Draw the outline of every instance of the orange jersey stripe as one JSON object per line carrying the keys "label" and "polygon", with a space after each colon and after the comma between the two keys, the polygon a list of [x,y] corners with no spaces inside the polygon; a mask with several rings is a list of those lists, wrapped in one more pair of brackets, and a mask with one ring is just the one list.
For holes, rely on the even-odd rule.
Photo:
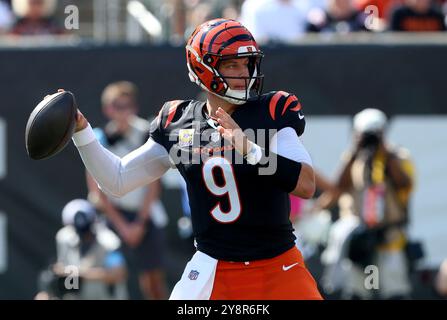
{"label": "orange jersey stripe", "polygon": [[294,108],[290,109],[292,111],[297,111],[301,110],[302,107],[300,102],[298,101],[297,107],[296,105]]}
{"label": "orange jersey stripe", "polygon": [[175,100],[170,102],[171,105],[168,112],[168,117],[165,124],[164,128],[167,128],[172,121],[175,115],[176,111],[176,110],[178,106],[181,102],[183,100]]}
{"label": "orange jersey stripe", "polygon": [[287,99],[284,105],[284,107],[282,111],[281,115],[285,115],[284,114],[289,106],[290,106],[291,103],[295,101],[298,101],[297,97],[294,95],[290,95]]}
{"label": "orange jersey stripe", "polygon": [[275,113],[278,100],[283,96],[286,96],[287,94],[286,92],[282,91],[277,91],[273,96],[269,104],[269,106],[270,114],[273,120],[275,120]]}

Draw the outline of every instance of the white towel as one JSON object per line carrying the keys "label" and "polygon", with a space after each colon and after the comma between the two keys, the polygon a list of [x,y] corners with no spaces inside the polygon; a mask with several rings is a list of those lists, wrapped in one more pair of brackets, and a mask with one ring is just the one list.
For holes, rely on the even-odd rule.
{"label": "white towel", "polygon": [[218,260],[215,259],[202,252],[197,251],[192,258],[187,264],[180,280],[175,286],[170,296],[169,300],[209,300],[212,292],[216,269]]}

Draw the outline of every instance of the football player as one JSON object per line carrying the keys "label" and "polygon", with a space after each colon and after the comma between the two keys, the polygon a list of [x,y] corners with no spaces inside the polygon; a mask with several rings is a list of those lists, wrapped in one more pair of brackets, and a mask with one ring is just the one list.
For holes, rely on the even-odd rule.
{"label": "football player", "polygon": [[305,122],[300,103],[295,95],[280,91],[261,94],[263,76],[260,67],[263,55],[252,35],[243,25],[233,20],[215,19],[204,23],[196,28],[186,45],[186,56],[190,79],[206,91],[207,101],[185,100],[170,101],[164,104],[152,125],[149,140],[141,147],[120,159],[99,145],[87,120],[78,111],[76,132],[73,139],[87,169],[105,192],[119,196],[159,178],[171,167],[177,168],[187,183],[193,229],[197,251],[187,265],[182,277],[173,290],[170,299],[322,299],[315,281],[306,268],[301,254],[295,245],[295,238],[289,218],[289,193],[304,198],[311,198],[315,190],[315,181],[311,158],[299,138],[304,132]]}

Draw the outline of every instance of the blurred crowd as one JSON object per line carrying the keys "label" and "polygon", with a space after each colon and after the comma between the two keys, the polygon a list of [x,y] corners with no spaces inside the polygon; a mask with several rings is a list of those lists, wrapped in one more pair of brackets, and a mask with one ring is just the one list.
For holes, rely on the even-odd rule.
{"label": "blurred crowd", "polygon": [[57,35],[65,33],[63,26],[59,25],[54,14],[58,3],[56,0],[37,0],[15,1],[2,1],[0,3],[0,33],[2,32],[15,35]]}
{"label": "blurred crowd", "polygon": [[[447,0],[221,0],[172,0],[168,1],[152,0],[141,0],[141,5],[151,12],[162,28],[163,40],[174,43],[183,43],[197,25],[209,19],[221,17],[241,21],[253,34],[259,43],[274,42],[293,43],[298,41],[303,35],[311,33],[329,33],[344,34],[354,32],[383,32],[387,31],[426,32],[446,31]],[[67,1],[45,0],[0,0],[0,34],[25,35],[40,35],[89,34],[78,30],[68,30],[63,26],[66,15],[63,7],[73,3]],[[105,6],[110,10],[110,4],[114,3],[116,21],[112,21],[116,28],[124,27],[129,16],[125,14],[128,0],[116,0],[108,2],[96,0],[94,1],[77,1],[81,22],[99,15],[91,12]],[[83,26],[93,25],[91,21]]]}

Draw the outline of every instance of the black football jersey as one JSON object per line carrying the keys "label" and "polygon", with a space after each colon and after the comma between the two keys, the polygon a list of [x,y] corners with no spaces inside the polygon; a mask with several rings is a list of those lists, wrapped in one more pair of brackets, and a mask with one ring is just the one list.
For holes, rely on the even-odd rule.
{"label": "black football jersey", "polygon": [[[178,100],[165,103],[151,126],[151,138],[165,148],[187,184],[193,229],[197,249],[217,259],[232,261],[245,261],[270,258],[282,253],[294,246],[295,238],[289,216],[290,205],[288,192],[271,183],[267,176],[260,174],[258,165],[251,165],[216,131],[217,123],[207,115],[205,102],[190,100]],[[252,141],[269,151],[269,142],[274,133],[285,127],[292,127],[300,137],[306,126],[300,103],[294,95],[279,91],[265,94],[241,105],[230,115]]]}

